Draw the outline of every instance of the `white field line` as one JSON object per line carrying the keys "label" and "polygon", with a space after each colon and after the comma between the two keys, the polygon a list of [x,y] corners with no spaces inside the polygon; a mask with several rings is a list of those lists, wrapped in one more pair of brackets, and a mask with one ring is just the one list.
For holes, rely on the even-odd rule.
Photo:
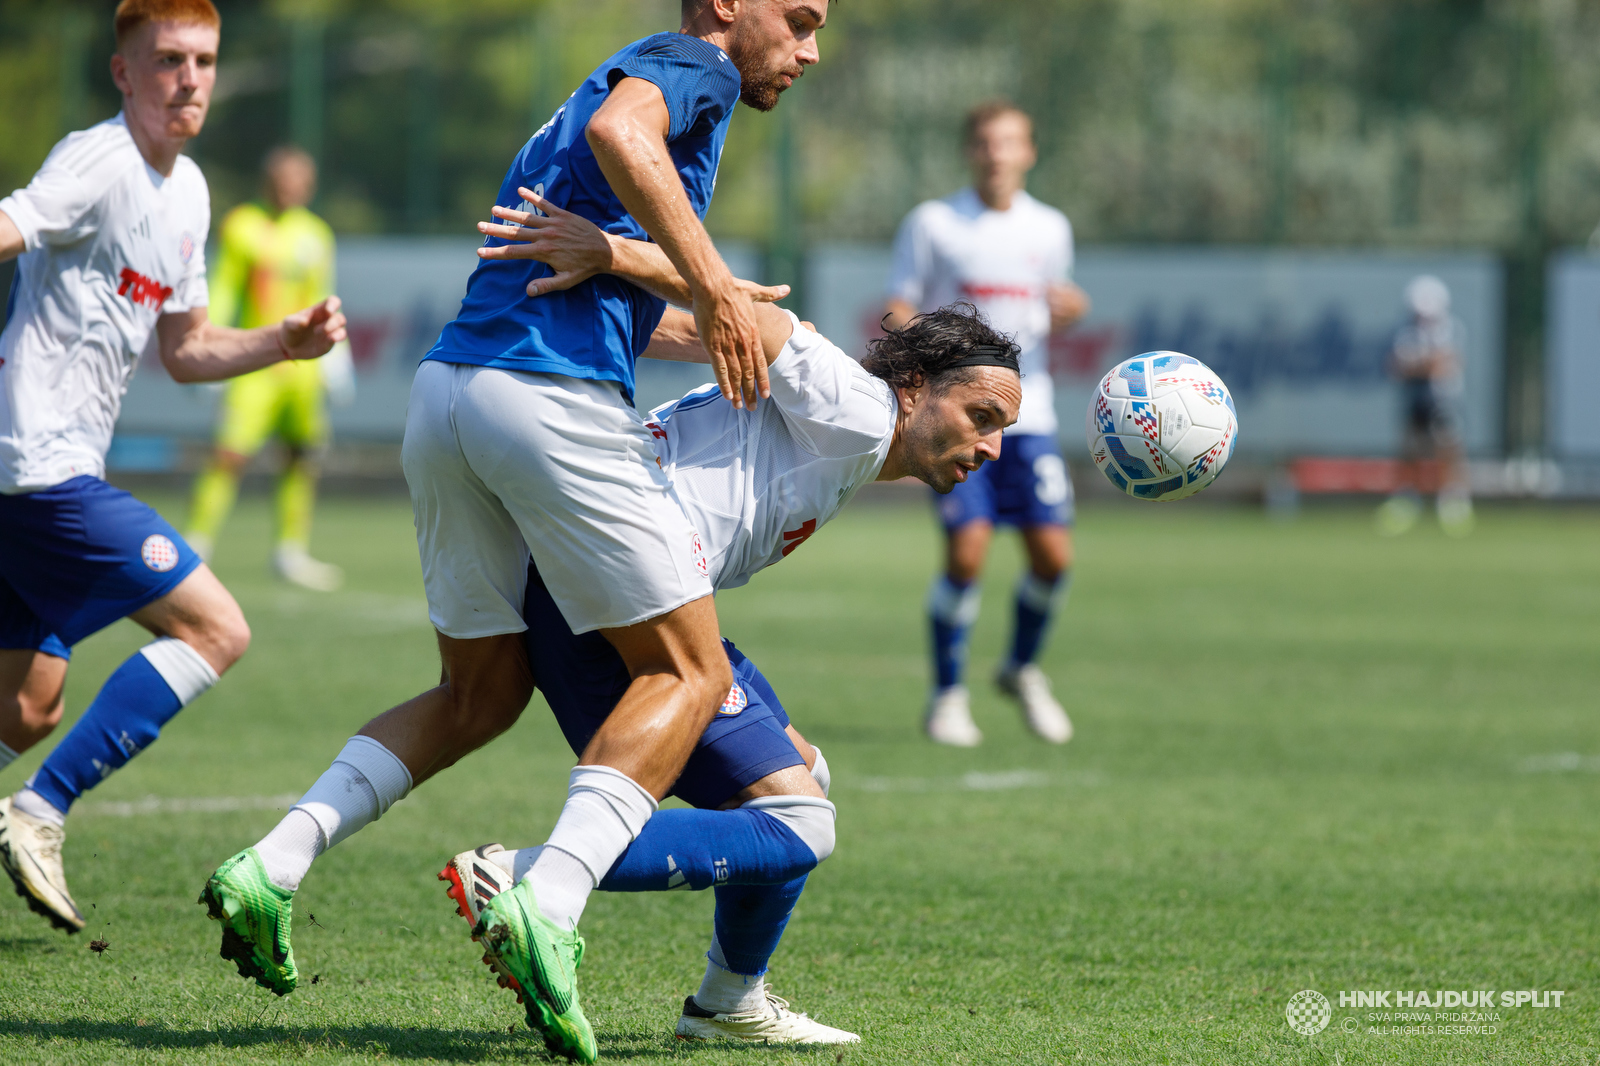
{"label": "white field line", "polygon": [[891,793],[969,791],[1001,791],[1042,788],[1058,784],[1097,784],[1098,775],[1083,773],[1053,776],[1036,770],[1018,769],[1009,771],[987,772],[972,771],[955,778],[887,777],[865,777],[840,780],[843,785],[868,792]]}
{"label": "white field line", "polygon": [[1563,752],[1524,758],[1516,765],[1520,773],[1600,773],[1600,756],[1585,756],[1575,752]]}
{"label": "white field line", "polygon": [[82,814],[121,817],[130,817],[161,814],[184,813],[220,813],[288,808],[301,798],[299,793],[270,796],[209,797],[203,798],[165,798],[149,796],[139,801],[87,803],[79,804],[75,809]]}

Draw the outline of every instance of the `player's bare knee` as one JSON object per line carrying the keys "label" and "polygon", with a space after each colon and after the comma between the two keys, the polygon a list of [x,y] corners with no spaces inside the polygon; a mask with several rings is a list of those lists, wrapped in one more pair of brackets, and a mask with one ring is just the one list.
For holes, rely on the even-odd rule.
{"label": "player's bare knee", "polygon": [[204,618],[190,637],[179,637],[199,651],[219,674],[223,673],[242,657],[248,649],[252,636],[251,630],[240,609],[230,601],[228,608],[221,608]]}
{"label": "player's bare knee", "polygon": [[0,713],[17,723],[17,730],[24,745],[17,750],[22,750],[50,734],[59,723],[64,713],[64,700],[59,692],[43,696],[25,691],[10,695],[0,702]]}

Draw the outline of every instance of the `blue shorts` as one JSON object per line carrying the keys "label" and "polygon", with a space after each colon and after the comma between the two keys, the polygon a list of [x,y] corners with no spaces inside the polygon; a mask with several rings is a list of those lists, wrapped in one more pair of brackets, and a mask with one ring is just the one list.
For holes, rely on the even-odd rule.
{"label": "blue shorts", "polygon": [[[723,641],[735,678],[734,690],[707,728],[670,793],[699,809],[717,809],[752,783],[776,771],[804,763],[785,730],[790,722],[771,686],[755,666],[731,642]],[[547,700],[573,752],[579,755],[632,682],[622,658],[598,630],[575,637],[531,563],[524,608],[526,646],[535,683]]]}
{"label": "blue shorts", "polygon": [[1020,527],[1046,525],[1071,526],[1074,518],[1074,495],[1071,479],[1054,437],[1040,434],[1020,434],[1004,436],[999,460],[984,463],[963,482],[957,484],[949,494],[934,496],[939,515],[947,533],[977,520]]}
{"label": "blue shorts", "polygon": [[157,512],[127,493],[93,476],[80,476],[39,492],[0,496],[0,648],[37,650],[69,659],[71,645],[168,594],[200,565],[201,559]]}

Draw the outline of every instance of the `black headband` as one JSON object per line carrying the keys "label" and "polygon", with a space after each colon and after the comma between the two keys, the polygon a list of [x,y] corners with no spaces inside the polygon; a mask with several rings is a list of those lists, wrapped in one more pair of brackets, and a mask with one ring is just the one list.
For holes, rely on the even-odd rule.
{"label": "black headband", "polygon": [[1009,369],[1020,374],[1020,364],[1013,348],[988,345],[979,345],[971,348],[968,355],[947,365],[946,369],[970,366],[993,366]]}

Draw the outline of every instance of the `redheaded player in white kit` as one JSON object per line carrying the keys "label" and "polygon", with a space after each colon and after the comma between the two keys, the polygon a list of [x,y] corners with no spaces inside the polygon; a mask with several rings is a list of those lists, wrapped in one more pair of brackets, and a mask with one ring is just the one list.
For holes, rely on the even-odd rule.
{"label": "redheaded player in white kit", "polygon": [[18,793],[0,800],[0,862],[30,907],[70,933],[86,924],[66,886],[61,857],[66,812],[74,800],[155,740],[163,724],[216,681],[247,648],[250,632],[234,599],[171,526],[152,509],[103,480],[105,457],[128,378],[154,332],[167,372],[181,382],[220,380],[283,361],[319,357],[346,335],[337,297],[258,330],[230,329],[209,323],[204,249],[210,216],[208,188],[197,166],[180,151],[203,126],[215,77],[221,19],[209,0],[123,0],[114,14],[118,45],[110,70],[124,100],[119,116],[60,141],[28,186],[0,200],[0,262],[20,256],[0,348],[0,769],[49,734],[63,714],[62,694],[72,644],[126,616],[158,637],[117,668],[75,726]]}
{"label": "redheaded player in white kit", "polygon": [[1009,656],[995,679],[1001,690],[1019,701],[1030,729],[1049,742],[1063,743],[1071,737],[1071,722],[1051,693],[1049,681],[1034,663],[1050,620],[1071,585],[1073,498],[1071,482],[1056,441],[1057,426],[1047,347],[1049,333],[1072,325],[1088,311],[1088,298],[1069,278],[1073,260],[1072,230],[1066,216],[1023,192],[1025,176],[1038,159],[1030,117],[1009,102],[997,101],[975,107],[966,118],[966,138],[974,185],[944,199],[925,202],[912,211],[899,229],[888,290],[886,326],[901,327],[917,313],[961,301],[972,303],[995,329],[1012,337],[1021,349],[1023,396],[1019,420],[1007,430],[1000,460],[986,465],[937,504],[947,538],[947,566],[929,593],[936,682],[926,717],[926,731],[935,742],[972,747],[981,741],[963,680],[968,631],[978,616],[980,573],[996,523],[1018,527],[1029,557],[1029,569],[1016,590],[1014,632]]}

